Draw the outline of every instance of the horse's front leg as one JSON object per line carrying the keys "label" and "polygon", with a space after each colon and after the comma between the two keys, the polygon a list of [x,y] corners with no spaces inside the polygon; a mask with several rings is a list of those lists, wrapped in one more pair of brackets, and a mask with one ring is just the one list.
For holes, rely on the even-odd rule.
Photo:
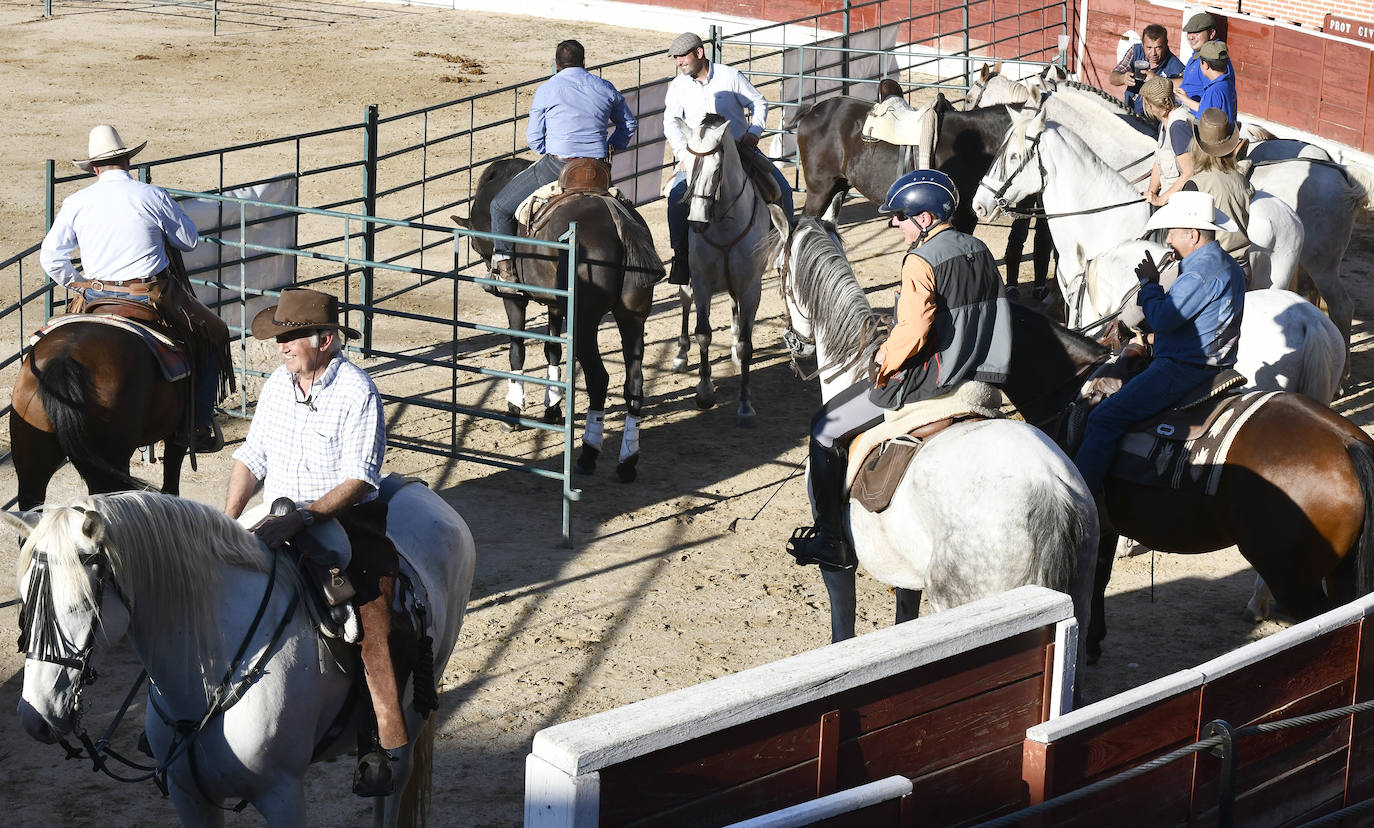
{"label": "horse's front leg", "polygon": [[[545,387],[545,408],[543,419],[544,423],[557,424],[563,422],[564,418],[562,410],[563,389],[559,386],[551,385]],[[562,345],[555,341],[546,341],[544,348],[547,366],[546,377],[555,382],[561,381],[562,355]],[[565,327],[565,312],[560,306],[555,305],[548,310],[549,334],[555,337],[562,337]]]}
{"label": "horse's front leg", "polygon": [[[184,789],[177,779],[168,779],[168,793],[181,824],[190,828],[223,828],[225,811],[218,804],[207,801],[204,795],[195,790],[193,781],[190,790]],[[275,823],[268,821],[268,825],[305,825],[303,808],[296,822],[292,823],[287,822]]]}
{"label": "horse's front leg", "polygon": [[752,403],[750,387],[750,375],[752,360],[752,331],[760,299],[761,286],[759,281],[755,281],[736,305],[736,314],[739,324],[739,330],[736,345],[739,355],[740,386],[738,408],[738,426],[748,427],[753,425],[756,412]]}
{"label": "horse's front leg", "polygon": [[[508,297],[503,299],[509,328],[518,331],[524,331],[525,327],[528,299],[524,297]],[[522,415],[524,400],[524,383],[516,379],[507,379],[507,415],[517,421]],[[509,349],[509,367],[512,374],[522,373],[525,359],[525,338],[511,335]],[[524,428],[517,422],[502,423],[503,431],[515,431]]]}
{"label": "horse's front leg", "polygon": [[187,447],[174,440],[168,440],[163,443],[163,476],[162,491],[166,494],[179,496],[180,474],[187,451]]}
{"label": "horse's front leg", "polygon": [[294,778],[284,778],[270,790],[254,799],[252,803],[262,816],[269,828],[289,828],[306,825],[306,809],[302,780]]}
{"label": "horse's front leg", "polygon": [[[693,292],[696,306],[695,340],[698,346],[700,363],[699,370],[699,381],[695,397],[698,409],[709,409],[715,405],[715,399],[709,353],[712,337],[710,318],[710,291],[703,286],[701,290]],[[693,280],[697,278],[694,273]]]}
{"label": "horse's front leg", "polygon": [[678,351],[672,364],[672,371],[680,373],[687,372],[689,365],[689,352],[690,342],[688,329],[692,303],[692,291],[690,285],[680,285],[678,289],[678,296],[681,307],[681,327],[678,339]]}

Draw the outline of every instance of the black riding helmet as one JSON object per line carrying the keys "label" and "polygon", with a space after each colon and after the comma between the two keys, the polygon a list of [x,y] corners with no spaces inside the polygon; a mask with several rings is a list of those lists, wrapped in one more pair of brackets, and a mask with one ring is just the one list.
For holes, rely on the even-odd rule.
{"label": "black riding helmet", "polygon": [[917,170],[899,177],[892,185],[879,211],[883,214],[900,213],[911,217],[922,212],[929,212],[940,222],[948,221],[956,210],[958,203],[958,194],[954,184],[948,175],[938,170]]}

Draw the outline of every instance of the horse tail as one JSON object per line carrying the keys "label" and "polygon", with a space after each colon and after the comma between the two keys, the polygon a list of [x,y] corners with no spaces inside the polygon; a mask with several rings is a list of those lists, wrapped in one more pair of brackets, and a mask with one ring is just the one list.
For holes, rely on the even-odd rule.
{"label": "horse tail", "polygon": [[89,373],[84,365],[65,351],[48,360],[45,368],[41,370],[37,367],[34,356],[31,352],[27,363],[38,384],[37,395],[52,426],[59,445],[68,458],[75,462],[79,461],[115,481],[120,481],[120,488],[131,490],[144,488],[142,484],[108,462],[93,446],[86,422],[86,390],[89,380]]}
{"label": "horse tail", "polygon": [[1352,163],[1345,166],[1346,177],[1352,188],[1357,191],[1352,197],[1364,211],[1374,211],[1374,173],[1361,165]]}
{"label": "horse tail", "polygon": [[1316,311],[1313,318],[1305,324],[1300,348],[1299,376],[1294,391],[1310,398],[1324,406],[1330,406],[1339,389],[1346,357],[1344,341],[1334,323],[1323,313]]}
{"label": "horse tail", "polygon": [[1356,557],[1356,572],[1357,594],[1363,596],[1374,592],[1374,444],[1360,440],[1347,446],[1347,451],[1351,459],[1363,498],[1364,506],[1363,524],[1351,551]]}
{"label": "horse tail", "polygon": [[1030,530],[1032,547],[1037,553],[1031,563],[1029,583],[1069,593],[1080,548],[1087,542],[1096,543],[1096,536],[1090,537],[1086,509],[1074,498],[1072,489],[1057,479],[1040,482],[1030,494],[1030,502],[1037,504],[1030,514]]}
{"label": "horse tail", "polygon": [[436,719],[431,715],[425,722],[410,749],[410,770],[404,787],[399,793],[396,826],[423,826],[427,824],[431,791],[433,751]]}
{"label": "horse tail", "polygon": [[631,209],[614,197],[607,197],[602,199],[619,234],[624,252],[624,273],[634,287],[642,289],[651,288],[666,275],[666,270],[654,244],[653,236],[647,224],[638,211]]}

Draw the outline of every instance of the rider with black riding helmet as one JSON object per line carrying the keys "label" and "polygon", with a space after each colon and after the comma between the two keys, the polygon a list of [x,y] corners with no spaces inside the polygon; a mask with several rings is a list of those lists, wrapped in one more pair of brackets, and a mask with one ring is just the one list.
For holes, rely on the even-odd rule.
{"label": "rider with black riding helmet", "polygon": [[1011,343],[1010,310],[995,259],[982,241],[949,225],[958,203],[957,189],[947,174],[934,170],[917,170],[896,179],[879,211],[892,216],[889,226],[899,229],[910,246],[903,260],[893,329],[876,355],[872,382],[862,380],[831,399],[813,416],[810,445],[810,487],[816,524],[795,532],[787,548],[800,564],[816,563],[827,569],[849,569],[858,563],[844,527],[846,459],[850,438],[884,420],[885,413],[903,405],[948,394],[969,379],[1001,384],[1008,376]]}

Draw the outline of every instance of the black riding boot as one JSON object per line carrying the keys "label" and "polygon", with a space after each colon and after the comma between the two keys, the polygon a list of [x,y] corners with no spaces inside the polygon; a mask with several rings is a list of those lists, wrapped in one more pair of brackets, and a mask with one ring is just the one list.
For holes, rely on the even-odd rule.
{"label": "black riding boot", "polygon": [[846,448],[837,445],[828,449],[812,438],[810,442],[810,487],[814,503],[815,527],[798,529],[788,541],[787,551],[801,564],[817,564],[827,570],[845,570],[857,566],[857,559],[844,531],[844,511],[846,504],[844,488],[847,454]]}
{"label": "black riding boot", "polygon": [[680,251],[675,249],[668,282],[674,285],[690,285],[690,271],[688,263],[687,249],[685,245]]}

